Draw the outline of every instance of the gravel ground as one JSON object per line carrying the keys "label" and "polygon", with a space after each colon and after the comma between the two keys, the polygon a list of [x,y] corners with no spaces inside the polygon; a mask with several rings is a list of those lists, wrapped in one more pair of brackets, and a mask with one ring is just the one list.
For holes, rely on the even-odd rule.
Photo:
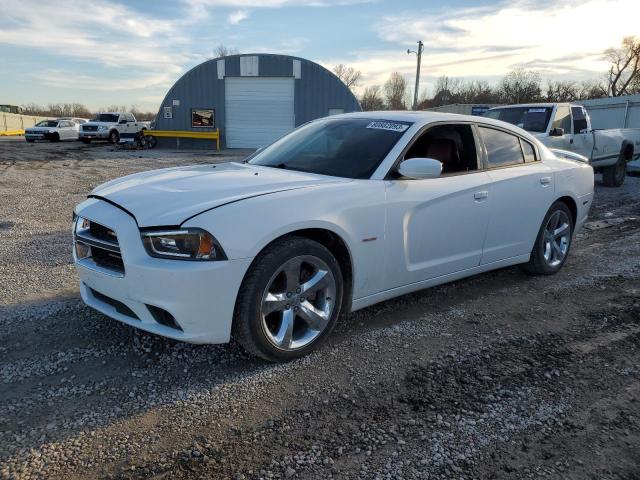
{"label": "gravel ground", "polygon": [[488,273],[379,304],[343,318],[327,345],[313,355],[286,365],[271,365],[249,357],[234,345],[192,346],[141,333],[82,306],[70,258],[70,211],[94,185],[120,175],[157,167],[230,160],[226,155],[161,152],[123,152],[104,145],[1,143],[0,147],[0,403],[0,478],[113,478],[173,478],[451,479],[492,478],[637,479],[640,465],[640,179],[629,177],[622,189],[597,188],[591,223],[577,238],[565,269],[553,277],[529,277],[515,267]]}

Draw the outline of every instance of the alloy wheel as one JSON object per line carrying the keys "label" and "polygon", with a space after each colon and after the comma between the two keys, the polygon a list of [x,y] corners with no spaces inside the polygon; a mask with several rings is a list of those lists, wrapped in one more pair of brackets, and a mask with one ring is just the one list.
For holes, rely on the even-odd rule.
{"label": "alloy wheel", "polygon": [[571,223],[567,214],[561,210],[557,210],[550,217],[545,227],[543,242],[544,242],[544,259],[548,266],[555,267],[563,262],[567,254],[571,239]]}
{"label": "alloy wheel", "polygon": [[307,255],[292,258],[283,264],[272,276],[263,295],[260,312],[262,327],[267,338],[276,348],[287,351],[296,350],[307,346],[320,336],[328,325],[335,308],[336,288],[335,278],[327,264],[318,257]]}

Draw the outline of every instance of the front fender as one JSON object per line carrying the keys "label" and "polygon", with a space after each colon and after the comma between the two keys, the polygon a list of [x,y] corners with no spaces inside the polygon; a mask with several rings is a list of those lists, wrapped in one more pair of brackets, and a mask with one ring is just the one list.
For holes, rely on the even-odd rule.
{"label": "front fender", "polygon": [[230,259],[254,258],[269,244],[282,236],[306,229],[322,229],[332,232],[343,240],[351,254],[353,273],[354,298],[376,293],[382,288],[382,284],[385,258],[384,254],[386,205],[383,181],[363,180],[340,184],[331,184],[281,192],[250,198],[222,206],[201,214],[184,223],[182,227],[197,227],[204,228],[215,236]]}

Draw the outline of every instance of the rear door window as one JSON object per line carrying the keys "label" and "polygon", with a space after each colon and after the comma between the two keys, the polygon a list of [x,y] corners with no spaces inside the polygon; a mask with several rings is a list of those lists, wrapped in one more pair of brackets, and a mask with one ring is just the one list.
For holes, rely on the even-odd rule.
{"label": "rear door window", "polygon": [[489,168],[503,167],[522,164],[524,163],[524,157],[519,138],[517,136],[495,129],[483,127],[478,127],[487,152],[487,157]]}

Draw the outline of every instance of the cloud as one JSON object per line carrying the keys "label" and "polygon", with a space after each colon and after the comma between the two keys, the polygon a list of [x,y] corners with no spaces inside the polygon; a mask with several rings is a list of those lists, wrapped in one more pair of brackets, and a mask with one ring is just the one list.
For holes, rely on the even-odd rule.
{"label": "cloud", "polygon": [[183,0],[192,8],[201,9],[204,7],[222,7],[245,8],[273,8],[296,7],[325,7],[353,5],[376,2],[378,0]]}
{"label": "cloud", "polygon": [[[484,7],[455,10],[448,9],[439,13],[412,11],[384,17],[377,27],[380,38],[386,42],[402,45],[413,45],[412,39],[422,39],[425,43],[424,65],[427,69],[432,68],[443,74],[454,76],[488,75],[504,73],[514,65],[527,63],[535,58],[555,61],[558,72],[568,69],[596,72],[602,72],[607,68],[601,54],[607,48],[618,45],[624,36],[637,33],[637,20],[634,15],[624,15],[620,13],[637,11],[637,0],[602,0],[570,1],[543,5],[520,0]],[[455,46],[456,53],[442,53],[432,50],[444,46]]]}
{"label": "cloud", "polygon": [[236,25],[238,24],[249,17],[249,12],[246,10],[240,9],[242,10],[237,10],[229,14],[227,18],[229,24]]}

